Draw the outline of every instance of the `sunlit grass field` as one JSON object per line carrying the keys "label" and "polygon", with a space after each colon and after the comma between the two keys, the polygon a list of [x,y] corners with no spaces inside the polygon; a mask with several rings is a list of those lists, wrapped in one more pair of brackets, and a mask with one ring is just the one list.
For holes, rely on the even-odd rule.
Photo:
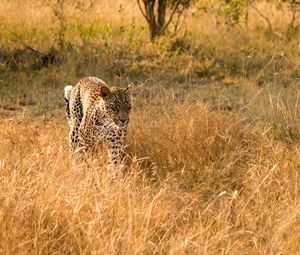
{"label": "sunlit grass field", "polygon": [[[263,21],[250,12],[248,30],[242,25],[232,28],[216,24],[211,13],[202,14],[194,5],[184,16],[177,35],[167,34],[153,44],[149,42],[146,25],[134,1],[94,1],[95,5],[77,8],[66,0],[65,27],[61,30],[60,22],[53,13],[53,1],[4,1],[0,2],[0,52],[10,52],[28,45],[43,52],[51,51],[59,56],[59,64],[37,69],[37,59],[28,52],[13,60],[0,60],[0,254],[300,254],[300,205],[299,200],[300,174],[300,128],[299,37],[286,40],[282,36],[290,13],[280,14],[276,8],[264,3],[257,7],[266,11],[274,25],[274,34],[270,35]],[[64,112],[63,88],[67,84],[74,84],[83,76],[98,76],[111,85],[124,87],[131,83],[133,106],[126,148],[126,171],[113,181],[106,176],[106,149],[102,149],[88,168],[71,168],[68,151],[68,126]]]}

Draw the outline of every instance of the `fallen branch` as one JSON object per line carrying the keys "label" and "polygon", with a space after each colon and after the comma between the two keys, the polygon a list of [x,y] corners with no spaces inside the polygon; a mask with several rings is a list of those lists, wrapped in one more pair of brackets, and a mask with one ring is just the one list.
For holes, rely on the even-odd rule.
{"label": "fallen branch", "polygon": [[0,62],[3,62],[11,67],[15,67],[18,65],[22,64],[27,61],[25,60],[24,62],[24,57],[30,57],[34,56],[35,60],[35,63],[30,66],[32,68],[39,69],[44,67],[48,67],[50,65],[58,65],[62,62],[61,61],[59,57],[56,53],[52,52],[42,52],[27,45],[24,45],[24,48],[19,49],[15,49],[11,51],[10,52],[0,48]]}

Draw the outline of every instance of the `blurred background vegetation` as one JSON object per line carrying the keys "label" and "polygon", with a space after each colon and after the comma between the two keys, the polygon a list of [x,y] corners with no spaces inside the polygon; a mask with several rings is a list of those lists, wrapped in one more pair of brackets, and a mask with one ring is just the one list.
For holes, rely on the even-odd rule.
{"label": "blurred background vegetation", "polygon": [[253,121],[262,120],[267,121],[288,140],[300,137],[295,122],[299,115],[299,78],[300,74],[299,57],[299,1],[199,0],[164,0],[116,1],[110,2],[97,0],[83,1],[79,0],[17,1],[5,1],[0,2],[0,115],[7,116],[27,110],[35,117],[40,116],[46,119],[63,115],[62,90],[65,84],[73,84],[83,76],[100,76],[110,84],[122,86],[132,83],[136,107],[146,102],[154,102],[159,97],[168,100],[181,102],[183,98],[206,104],[212,110],[231,111]]}

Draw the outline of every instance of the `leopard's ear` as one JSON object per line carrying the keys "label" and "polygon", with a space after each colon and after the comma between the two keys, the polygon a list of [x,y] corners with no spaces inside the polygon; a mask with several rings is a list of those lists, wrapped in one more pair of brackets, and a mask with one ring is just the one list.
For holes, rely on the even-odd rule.
{"label": "leopard's ear", "polygon": [[129,93],[131,92],[131,84],[129,84],[125,90],[128,94]]}
{"label": "leopard's ear", "polygon": [[111,92],[109,88],[105,85],[103,85],[102,87],[101,85],[100,92],[100,96],[104,99],[110,98],[109,97],[111,94]]}

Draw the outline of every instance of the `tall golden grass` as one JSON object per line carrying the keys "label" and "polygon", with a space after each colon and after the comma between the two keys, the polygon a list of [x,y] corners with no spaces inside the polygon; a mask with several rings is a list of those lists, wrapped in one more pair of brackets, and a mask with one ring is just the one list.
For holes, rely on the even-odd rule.
{"label": "tall golden grass", "polygon": [[291,146],[268,137],[268,127],[250,126],[234,115],[210,111],[200,104],[176,104],[165,107],[159,104],[134,110],[128,141],[127,173],[112,181],[106,178],[105,157],[100,156],[92,168],[75,171],[70,169],[67,140],[67,122],[62,119],[45,124],[42,120],[31,121],[25,116],[1,120],[0,147],[1,173],[0,206],[0,254],[227,254],[297,254],[300,248],[299,193],[299,166],[300,148],[299,144]]}

